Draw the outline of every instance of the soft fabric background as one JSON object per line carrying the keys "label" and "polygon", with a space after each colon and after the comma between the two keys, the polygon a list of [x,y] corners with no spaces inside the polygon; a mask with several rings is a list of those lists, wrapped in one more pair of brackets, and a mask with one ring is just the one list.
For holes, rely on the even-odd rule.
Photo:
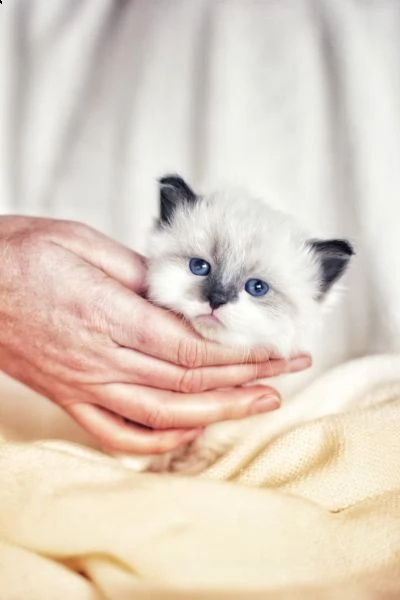
{"label": "soft fabric background", "polygon": [[316,373],[347,358],[377,351],[399,350],[400,278],[396,277],[400,244],[398,232],[400,225],[400,3],[394,0],[55,0],[5,0],[0,8],[0,78],[0,211],[80,219],[144,252],[146,233],[157,211],[156,178],[167,171],[179,171],[202,190],[237,182],[301,218],[312,234],[350,236],[358,248],[357,264],[348,280],[350,296],[327,325],[323,344],[316,356]]}
{"label": "soft fabric background", "polygon": [[[0,600],[53,600],[72,596],[74,600],[157,599],[223,598],[304,599],[394,600],[400,598],[400,440],[398,422],[400,406],[400,354],[369,357],[343,365],[325,375],[284,408],[254,425],[251,435],[201,477],[189,479],[163,475],[133,473],[115,459],[60,440],[10,444],[7,430],[0,424],[0,479]],[[0,389],[1,402],[15,385],[2,381]]]}

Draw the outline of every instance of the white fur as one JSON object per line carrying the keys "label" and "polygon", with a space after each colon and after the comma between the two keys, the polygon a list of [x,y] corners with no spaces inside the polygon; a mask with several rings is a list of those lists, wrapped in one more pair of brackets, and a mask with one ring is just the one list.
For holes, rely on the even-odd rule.
{"label": "white fur", "polygon": [[[274,356],[286,356],[311,350],[313,339],[320,323],[325,301],[320,299],[321,270],[318,258],[307,243],[310,238],[292,218],[269,207],[261,200],[251,197],[243,191],[215,194],[200,199],[196,204],[189,207],[183,204],[177,207],[171,225],[156,227],[149,238],[149,296],[151,300],[184,316],[201,335],[227,345],[240,346],[247,349],[257,346],[267,347]],[[125,458],[125,462],[132,466],[159,471],[166,470],[193,474],[201,471],[212,463],[246,432],[246,424],[260,416],[255,416],[243,421],[233,421],[211,425],[194,443],[163,456],[150,459]],[[221,306],[215,312],[221,322],[205,326],[197,320],[199,316],[210,312],[210,305],[200,296],[203,278],[192,274],[189,268],[189,259],[195,257],[207,260],[214,269],[216,244],[219,249],[219,262],[223,261],[222,278],[234,277],[236,284],[240,290],[238,300]],[[253,298],[243,288],[248,278],[262,279],[269,284],[270,290],[264,298]]]}
{"label": "white fur", "polygon": [[[319,322],[322,305],[317,300],[320,287],[319,266],[315,256],[305,244],[309,238],[292,218],[269,207],[261,200],[251,197],[244,192],[225,192],[206,197],[198,202],[193,208],[177,210],[172,226],[153,230],[149,245],[149,295],[153,301],[185,316],[199,333],[226,345],[238,345],[248,348],[260,345],[269,348],[272,353],[284,356],[309,349],[312,337]],[[242,285],[238,302],[225,304],[214,312],[224,325],[205,329],[195,318],[210,311],[209,307],[197,291],[203,279],[190,273],[188,263],[191,256],[206,259],[213,269],[213,249],[217,241],[224,249],[224,268],[227,273],[237,273]],[[264,279],[270,286],[270,290],[265,298],[253,298],[243,290],[245,281],[250,278]]]}

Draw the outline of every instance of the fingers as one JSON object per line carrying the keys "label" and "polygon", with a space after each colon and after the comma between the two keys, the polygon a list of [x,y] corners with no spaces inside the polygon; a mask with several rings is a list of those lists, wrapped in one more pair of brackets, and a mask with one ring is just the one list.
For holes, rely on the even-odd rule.
{"label": "fingers", "polygon": [[199,336],[177,316],[159,307],[153,305],[143,298],[132,294],[122,288],[114,296],[118,310],[109,332],[114,342],[120,346],[136,350],[147,355],[187,368],[228,365],[243,363],[260,363],[269,361],[269,352],[265,349],[261,348],[250,351],[239,348],[229,348],[213,342],[207,341]]}
{"label": "fingers", "polygon": [[219,421],[244,418],[253,414],[261,413],[276,409],[281,404],[276,390],[262,386],[256,386],[252,388],[238,388],[227,391],[207,392],[200,395],[183,395],[170,392],[163,392],[139,386],[127,386],[123,384],[107,385],[107,396],[98,394],[102,405],[79,403],[69,405],[66,409],[75,420],[106,447],[117,451],[141,454],[157,454],[166,452],[192,441],[200,434],[204,426]]}
{"label": "fingers", "polygon": [[79,403],[70,406],[66,409],[73,418],[87,431],[99,440],[105,448],[142,455],[158,454],[167,452],[192,441],[201,433],[202,429],[152,431],[131,423],[127,424],[118,416],[109,412],[98,406],[90,404]]}
{"label": "fingers", "polygon": [[308,367],[311,361],[309,357],[297,357],[291,360],[274,359],[261,363],[247,363],[236,365],[230,365],[222,367],[206,367],[194,369],[189,369],[142,354],[136,351],[123,348],[113,349],[114,362],[118,364],[120,372],[118,374],[125,383],[135,383],[151,387],[185,393],[195,393],[225,387],[234,387],[263,378],[273,377],[286,373],[298,371]]}
{"label": "fingers", "polygon": [[276,390],[265,386],[256,386],[206,392],[199,394],[183,394],[161,390],[157,390],[143,386],[120,384],[112,384],[102,387],[94,395],[96,402],[104,408],[129,420],[153,429],[161,430],[168,429],[190,429],[207,426],[212,423],[228,420],[244,418],[251,415],[277,409],[280,405],[280,398]]}

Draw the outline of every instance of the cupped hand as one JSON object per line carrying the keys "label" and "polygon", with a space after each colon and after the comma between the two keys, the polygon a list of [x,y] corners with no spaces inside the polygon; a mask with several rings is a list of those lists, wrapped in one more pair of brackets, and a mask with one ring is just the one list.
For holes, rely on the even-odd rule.
{"label": "cupped hand", "polygon": [[277,391],[262,385],[240,386],[258,379],[309,367],[309,357],[300,357],[292,361],[270,360],[265,350],[257,350],[244,357],[242,351],[229,349],[200,338],[178,317],[153,305],[144,298],[146,267],[141,256],[81,223],[9,216],[0,218],[0,250],[2,275],[0,279],[0,369],[59,404],[84,428],[93,435],[106,447],[118,451],[149,454],[169,451],[194,439],[206,425],[217,421],[242,418],[258,412],[265,412],[280,406]]}

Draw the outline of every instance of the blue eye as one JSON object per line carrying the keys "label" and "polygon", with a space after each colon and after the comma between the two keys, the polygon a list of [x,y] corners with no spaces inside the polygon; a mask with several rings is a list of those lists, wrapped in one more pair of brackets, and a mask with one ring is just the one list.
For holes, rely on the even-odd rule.
{"label": "blue eye", "polygon": [[269,287],[267,283],[261,280],[255,279],[249,279],[245,284],[245,288],[246,292],[255,297],[261,297],[266,295],[269,291]]}
{"label": "blue eye", "polygon": [[189,262],[189,267],[191,271],[194,275],[200,276],[204,276],[208,275],[211,269],[211,268],[210,264],[206,261],[200,258],[192,258]]}

